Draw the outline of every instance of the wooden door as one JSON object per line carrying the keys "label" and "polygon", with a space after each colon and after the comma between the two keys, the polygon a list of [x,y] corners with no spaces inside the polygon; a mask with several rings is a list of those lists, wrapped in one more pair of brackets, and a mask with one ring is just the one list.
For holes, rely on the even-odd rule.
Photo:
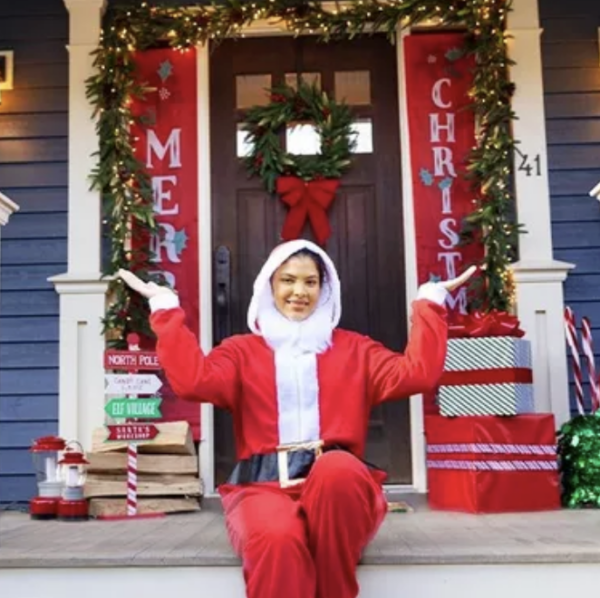
{"label": "wooden door", "polygon": [[[238,127],[243,121],[245,107],[268,99],[263,88],[292,81],[300,73],[306,81],[316,76],[327,93],[351,105],[357,121],[368,133],[360,138],[361,152],[354,155],[352,168],[345,174],[329,215],[333,232],[326,248],[338,268],[342,284],[342,327],[365,333],[396,350],[403,350],[406,342],[406,326],[400,148],[395,48],[382,35],[363,39],[325,44],[310,36],[296,39],[286,37],[234,40],[221,43],[211,54],[210,73],[211,165],[213,246],[215,253],[215,287],[215,342],[228,335],[247,331],[246,315],[254,280],[268,254],[277,243],[286,211],[278,198],[264,192],[260,178],[249,178],[239,155],[243,155]],[[373,411],[370,423],[367,459],[388,470],[390,483],[411,483],[411,453],[408,400],[389,403]],[[234,465],[233,433],[229,415],[219,412],[215,414],[216,482],[222,483]],[[224,265],[223,255],[230,257],[230,273]],[[304,236],[311,239],[311,231],[306,226]]]}

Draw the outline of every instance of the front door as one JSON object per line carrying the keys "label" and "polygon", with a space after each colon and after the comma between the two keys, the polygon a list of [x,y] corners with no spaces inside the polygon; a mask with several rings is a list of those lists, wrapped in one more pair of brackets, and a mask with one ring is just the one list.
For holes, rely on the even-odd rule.
{"label": "front door", "polygon": [[[246,316],[254,280],[267,256],[278,241],[286,210],[278,198],[265,192],[258,177],[249,179],[241,157],[244,152],[243,135],[238,132],[248,106],[269,101],[265,89],[286,82],[293,84],[301,74],[308,81],[316,80],[320,86],[339,101],[343,100],[352,107],[360,135],[352,166],[342,179],[340,188],[329,213],[333,233],[325,248],[337,265],[342,285],[342,327],[366,334],[395,350],[403,350],[406,342],[406,322],[400,150],[397,88],[396,49],[381,35],[351,41],[324,43],[310,37],[278,37],[223,41],[211,51],[210,82],[212,229],[214,260],[214,332],[216,344],[226,336],[247,331]],[[373,411],[369,426],[367,460],[388,470],[390,483],[410,484],[412,480],[409,405],[407,399],[389,403]],[[234,465],[234,442],[230,416],[217,410],[215,414],[215,472],[217,485],[224,481]],[[306,227],[304,237],[312,238],[310,229]],[[295,147],[287,147],[290,152],[304,151]]]}

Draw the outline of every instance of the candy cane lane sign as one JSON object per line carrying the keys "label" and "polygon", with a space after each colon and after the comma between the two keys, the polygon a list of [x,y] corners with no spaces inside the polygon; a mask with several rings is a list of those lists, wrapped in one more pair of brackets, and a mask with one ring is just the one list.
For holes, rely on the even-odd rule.
{"label": "candy cane lane sign", "polygon": [[151,395],[157,392],[162,385],[162,381],[154,374],[105,374],[105,380],[107,384],[105,390],[105,394],[147,395]]}
{"label": "candy cane lane sign", "polygon": [[121,370],[132,371],[157,370],[161,369],[156,352],[132,351],[109,350],[104,353],[104,367],[108,370]]}
{"label": "candy cane lane sign", "polygon": [[161,397],[154,397],[150,398],[119,398],[111,399],[105,406],[106,413],[113,419],[128,419],[132,418],[151,419],[159,419],[162,415],[159,408],[162,401]]}
{"label": "candy cane lane sign", "polygon": [[132,424],[107,425],[108,435],[105,441],[125,441],[129,442],[153,440],[158,435],[159,431],[157,427],[153,424],[141,424],[136,423]]}

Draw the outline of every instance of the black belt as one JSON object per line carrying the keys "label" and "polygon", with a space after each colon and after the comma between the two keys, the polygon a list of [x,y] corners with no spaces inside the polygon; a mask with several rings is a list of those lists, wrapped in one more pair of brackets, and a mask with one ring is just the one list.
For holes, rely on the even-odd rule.
{"label": "black belt", "polygon": [[[278,462],[280,452],[276,451],[271,453],[253,455],[247,459],[239,460],[226,483],[230,484],[245,484],[261,482],[276,482],[281,480]],[[331,444],[318,449],[301,449],[287,451],[288,476],[289,481],[305,479],[316,461],[318,452],[327,452],[333,450],[343,450],[349,452],[347,448],[337,444]]]}

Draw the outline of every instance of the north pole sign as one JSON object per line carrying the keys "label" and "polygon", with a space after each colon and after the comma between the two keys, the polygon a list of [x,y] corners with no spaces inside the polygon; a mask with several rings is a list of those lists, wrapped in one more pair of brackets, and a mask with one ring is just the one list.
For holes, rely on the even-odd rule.
{"label": "north pole sign", "polygon": [[159,431],[157,427],[153,424],[137,423],[129,424],[107,425],[108,435],[105,441],[113,441],[136,442],[153,440],[158,435]]}
{"label": "north pole sign", "polygon": [[130,372],[139,371],[160,370],[161,368],[156,352],[131,351],[107,350],[104,355],[104,367],[108,370],[124,370]]}

